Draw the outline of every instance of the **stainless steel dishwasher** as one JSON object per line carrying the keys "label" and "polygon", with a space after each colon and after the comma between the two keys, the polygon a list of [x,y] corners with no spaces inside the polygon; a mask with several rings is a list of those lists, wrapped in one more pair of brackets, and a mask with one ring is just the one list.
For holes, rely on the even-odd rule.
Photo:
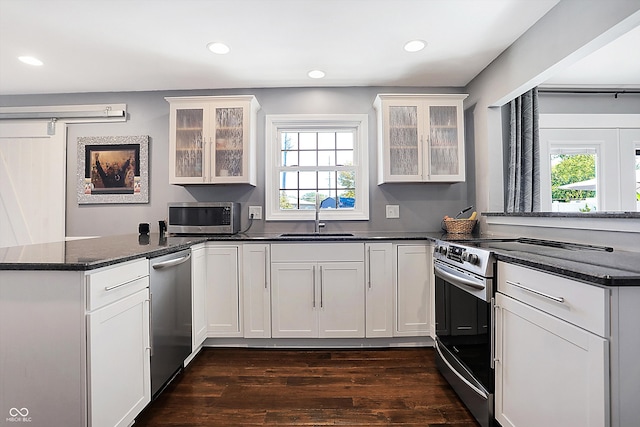
{"label": "stainless steel dishwasher", "polygon": [[151,270],[150,275],[151,315],[151,380],[152,398],[155,398],[183,367],[184,360],[190,355],[192,342],[191,287],[191,251],[190,249],[167,255],[150,259]]}

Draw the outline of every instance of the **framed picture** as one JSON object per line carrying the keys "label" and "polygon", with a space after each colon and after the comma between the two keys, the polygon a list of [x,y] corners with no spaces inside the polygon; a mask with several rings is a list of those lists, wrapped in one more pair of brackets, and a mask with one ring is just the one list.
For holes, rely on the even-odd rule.
{"label": "framed picture", "polygon": [[119,203],[148,203],[149,192],[148,175],[148,136],[117,136],[113,137],[78,137],[78,204]]}

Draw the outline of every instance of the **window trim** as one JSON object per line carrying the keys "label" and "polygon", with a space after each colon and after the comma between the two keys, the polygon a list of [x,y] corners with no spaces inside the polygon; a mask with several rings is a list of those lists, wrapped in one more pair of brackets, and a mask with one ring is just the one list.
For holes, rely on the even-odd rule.
{"label": "window trim", "polygon": [[356,208],[345,210],[321,210],[319,215],[321,220],[369,220],[369,207],[368,128],[368,115],[364,114],[294,114],[290,115],[267,115],[265,129],[265,221],[277,221],[314,220],[316,211],[310,210],[300,210],[282,211],[279,207],[279,180],[280,154],[278,137],[279,131],[292,129],[316,131],[326,129],[348,128],[355,129],[354,154],[354,164],[358,178],[356,189]]}

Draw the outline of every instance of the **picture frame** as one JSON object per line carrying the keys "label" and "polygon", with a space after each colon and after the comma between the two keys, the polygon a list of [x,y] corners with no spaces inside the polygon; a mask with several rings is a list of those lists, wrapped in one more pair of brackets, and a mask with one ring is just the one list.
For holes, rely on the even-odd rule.
{"label": "picture frame", "polygon": [[78,137],[78,157],[77,182],[78,204],[96,204],[149,203],[148,150],[149,136],[136,136]]}

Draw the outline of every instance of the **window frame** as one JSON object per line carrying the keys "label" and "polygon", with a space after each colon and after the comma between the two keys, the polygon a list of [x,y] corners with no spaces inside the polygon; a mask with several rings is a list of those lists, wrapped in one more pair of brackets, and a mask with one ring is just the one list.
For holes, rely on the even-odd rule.
{"label": "window frame", "polygon": [[[319,215],[322,220],[369,220],[369,216],[368,115],[364,114],[296,114],[292,115],[267,115],[265,129],[265,221],[291,221],[302,220],[306,221],[315,219],[315,210],[296,209],[292,210],[280,210],[279,174],[283,168],[280,152],[279,135],[281,131],[308,131],[317,132],[349,129],[354,131],[354,162],[353,166],[356,172],[356,206],[352,209],[321,209]],[[318,166],[316,170],[326,170],[326,166]]]}

